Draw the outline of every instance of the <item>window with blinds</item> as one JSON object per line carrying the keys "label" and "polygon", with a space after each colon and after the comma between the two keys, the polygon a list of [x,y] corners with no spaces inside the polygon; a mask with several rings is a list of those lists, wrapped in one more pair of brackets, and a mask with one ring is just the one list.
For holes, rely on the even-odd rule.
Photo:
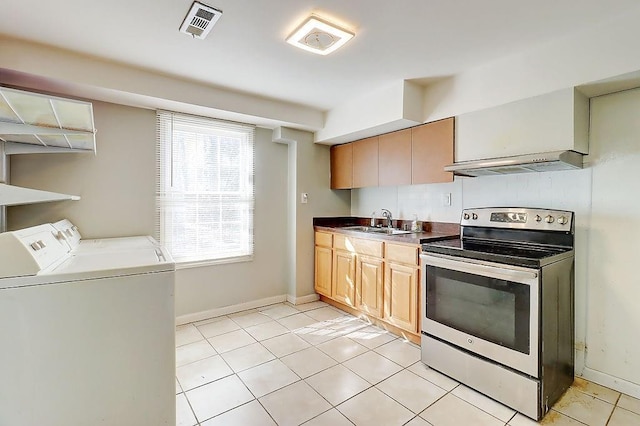
{"label": "window with blinds", "polygon": [[165,245],[177,262],[198,264],[202,262],[248,260],[253,256],[254,168],[254,136],[255,130],[253,126],[163,111],[157,111],[157,236],[160,242]]}

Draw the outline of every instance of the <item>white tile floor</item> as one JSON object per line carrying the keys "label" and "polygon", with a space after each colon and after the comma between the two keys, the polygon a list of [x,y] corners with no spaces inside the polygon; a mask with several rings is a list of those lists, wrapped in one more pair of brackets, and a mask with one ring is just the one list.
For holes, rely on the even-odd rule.
{"label": "white tile floor", "polygon": [[[495,425],[524,426],[537,424],[511,409],[423,365],[418,347],[365,322],[320,302],[295,306],[284,303],[181,326],[176,330],[176,392],[177,426],[260,426],[265,425],[348,426],[424,426]],[[640,425],[640,400],[577,378],[573,386],[543,419],[542,424],[609,426]]]}

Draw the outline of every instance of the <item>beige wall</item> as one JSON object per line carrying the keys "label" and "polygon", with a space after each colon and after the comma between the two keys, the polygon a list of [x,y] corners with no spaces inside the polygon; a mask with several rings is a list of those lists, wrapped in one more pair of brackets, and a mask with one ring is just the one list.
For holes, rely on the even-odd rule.
{"label": "beige wall", "polygon": [[[13,184],[65,193],[80,195],[82,199],[76,202],[61,202],[12,207],[8,211],[8,223],[10,230],[66,218],[77,224],[84,238],[95,238],[154,234],[155,219],[155,111],[100,102],[94,102],[95,125],[97,129],[97,155],[77,154],[36,154],[11,156],[11,180]],[[283,296],[287,293],[287,230],[288,216],[287,205],[288,155],[286,146],[272,142],[272,130],[257,128],[255,145],[255,254],[254,261],[179,270],[176,275],[176,315],[186,315],[270,297]],[[328,170],[328,157],[316,166]]]}
{"label": "beige wall", "polygon": [[[289,163],[288,202],[289,219],[288,228],[288,293],[294,301],[299,298],[315,297],[314,284],[314,240],[313,217],[342,216],[349,215],[351,206],[350,191],[330,190],[330,147],[313,143],[313,135],[307,132],[281,127],[274,130],[274,142],[288,146]],[[301,193],[308,193],[308,203],[301,203]]]}
{"label": "beige wall", "polygon": [[587,272],[588,282],[585,377],[617,388],[640,399],[640,343],[637,338],[640,324],[640,310],[637,305],[640,298],[640,279],[638,273],[638,242],[640,238],[640,198],[637,191],[640,173],[640,89],[635,89],[592,99],[591,142],[590,157],[593,172],[592,185],[592,201],[589,227]]}
{"label": "beige wall", "polygon": [[[298,297],[314,294],[314,243],[313,218],[327,216],[348,216],[350,212],[350,196],[349,191],[336,191],[330,189],[330,173],[329,164],[330,147],[313,143],[313,135],[307,132],[299,131],[290,131],[289,135],[297,141],[296,181],[297,191],[292,196],[297,204],[296,215],[296,226],[294,232],[296,239],[295,261],[296,271],[295,290],[291,293]],[[309,193],[308,204],[300,203],[300,193]]]}
{"label": "beige wall", "polygon": [[288,162],[287,147],[272,142],[270,130],[257,129],[255,147],[255,197],[254,236],[255,252],[253,261],[194,268],[182,269],[177,272],[176,287],[176,313],[178,317],[277,296],[287,295],[287,224],[289,219],[287,209],[287,198]]}
{"label": "beige wall", "polygon": [[87,154],[35,154],[11,156],[11,184],[82,196],[79,202],[61,202],[13,207],[8,209],[8,228],[13,229],[68,218],[79,227],[83,237],[92,238],[150,234],[154,233],[155,188],[155,111],[128,107],[101,102],[94,102],[95,125],[98,130],[96,135],[97,155]]}

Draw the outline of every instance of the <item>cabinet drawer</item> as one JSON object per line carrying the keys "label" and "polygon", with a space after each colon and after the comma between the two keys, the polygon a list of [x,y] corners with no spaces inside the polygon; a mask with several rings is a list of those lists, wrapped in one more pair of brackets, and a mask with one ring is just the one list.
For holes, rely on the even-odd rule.
{"label": "cabinet drawer", "polygon": [[319,246],[331,248],[332,246],[333,234],[321,232],[315,232],[315,244]]}
{"label": "cabinet drawer", "polygon": [[419,247],[415,246],[386,243],[386,251],[385,260],[388,261],[406,264],[411,265],[418,265],[419,253]]}
{"label": "cabinet drawer", "polygon": [[379,241],[355,238],[344,235],[336,234],[334,237],[334,248],[337,249],[356,253],[359,255],[366,255],[381,258],[383,254],[383,242]]}

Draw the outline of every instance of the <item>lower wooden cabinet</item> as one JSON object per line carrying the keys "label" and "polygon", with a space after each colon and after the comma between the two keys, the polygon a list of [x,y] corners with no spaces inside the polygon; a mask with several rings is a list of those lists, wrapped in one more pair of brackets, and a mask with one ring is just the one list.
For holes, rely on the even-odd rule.
{"label": "lower wooden cabinet", "polygon": [[414,266],[409,266],[388,262],[386,266],[386,270],[384,284],[384,314],[383,319],[396,326],[415,333],[419,332],[418,327],[418,286],[419,268]]}
{"label": "lower wooden cabinet", "polygon": [[314,284],[316,292],[325,296],[331,297],[332,281],[332,268],[333,254],[331,248],[316,246],[315,249],[315,277]]}
{"label": "lower wooden cabinet", "polygon": [[356,308],[370,315],[381,318],[383,313],[383,278],[384,264],[383,259],[366,256],[358,256],[356,260]]}
{"label": "lower wooden cabinet", "polygon": [[410,244],[400,244],[363,238],[355,238],[339,233],[332,234],[316,232],[315,261],[315,288],[318,293],[332,300],[415,335],[419,333],[419,319],[418,300],[420,268],[418,258],[419,246]]}
{"label": "lower wooden cabinet", "polygon": [[333,255],[333,264],[332,285],[331,298],[339,302],[349,306],[355,306],[355,253],[339,250],[334,250]]}

